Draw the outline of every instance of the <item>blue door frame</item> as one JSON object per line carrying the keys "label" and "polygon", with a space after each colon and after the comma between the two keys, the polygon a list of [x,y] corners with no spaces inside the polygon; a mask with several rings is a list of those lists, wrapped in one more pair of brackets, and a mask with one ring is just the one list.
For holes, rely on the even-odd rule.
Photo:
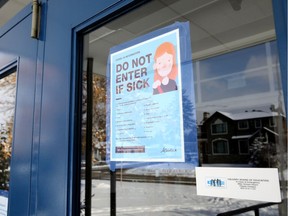
{"label": "blue door frame", "polygon": [[[109,19],[119,15],[146,1],[120,0],[80,1],[75,0],[65,1],[42,0],[42,16],[40,38],[36,40],[30,37],[31,25],[31,5],[29,5],[0,30],[0,70],[10,64],[15,64],[18,72],[18,86],[14,130],[13,153],[11,165],[11,173],[9,199],[9,215],[76,215],[79,210],[79,148],[79,116],[77,105],[80,92],[79,85],[79,69],[81,53],[81,43],[82,35],[90,30],[93,23],[93,28],[98,27],[109,21]],[[277,36],[280,44],[286,44],[286,49],[280,48],[281,64],[284,95],[287,104],[287,0],[280,0],[274,3],[274,8],[277,12],[286,4],[286,17],[285,9],[280,17],[276,18]]]}

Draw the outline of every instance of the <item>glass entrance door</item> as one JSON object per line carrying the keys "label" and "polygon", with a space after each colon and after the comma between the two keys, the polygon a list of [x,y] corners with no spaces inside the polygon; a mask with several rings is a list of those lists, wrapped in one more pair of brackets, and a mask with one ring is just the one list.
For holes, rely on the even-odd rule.
{"label": "glass entrance door", "polygon": [[[271,0],[239,1],[161,1],[155,0],[141,6],[83,35],[83,53],[81,77],[82,92],[81,157],[81,214],[86,215],[174,215],[214,215],[236,210],[252,216],[256,211],[263,215],[287,215],[287,191],[286,182],[287,162],[286,116],[284,107],[272,6]],[[197,193],[196,167],[225,168],[250,168],[251,176],[255,168],[276,169],[279,177],[281,201],[271,201],[264,198],[259,200],[232,192],[225,195],[217,195],[225,184],[225,180],[207,175],[207,187],[214,187],[209,195],[204,196]],[[167,45],[164,51],[157,51],[162,41],[174,44],[175,51],[169,51]],[[173,65],[178,65],[177,76],[172,71]]]}

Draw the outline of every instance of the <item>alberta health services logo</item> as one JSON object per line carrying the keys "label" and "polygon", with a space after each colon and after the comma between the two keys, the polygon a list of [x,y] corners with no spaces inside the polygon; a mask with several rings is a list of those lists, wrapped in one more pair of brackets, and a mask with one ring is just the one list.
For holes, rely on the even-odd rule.
{"label": "alberta health services logo", "polygon": [[206,177],[206,187],[221,188],[226,188],[227,184],[227,180],[225,178],[217,177]]}

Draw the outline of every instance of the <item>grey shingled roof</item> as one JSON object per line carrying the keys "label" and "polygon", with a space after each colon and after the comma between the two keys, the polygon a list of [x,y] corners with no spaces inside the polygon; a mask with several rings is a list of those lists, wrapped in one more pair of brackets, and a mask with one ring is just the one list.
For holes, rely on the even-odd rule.
{"label": "grey shingled roof", "polygon": [[255,111],[239,113],[231,113],[219,111],[216,111],[227,117],[233,120],[238,120],[255,119],[260,118],[271,117],[278,116],[278,113],[276,112],[269,112]]}

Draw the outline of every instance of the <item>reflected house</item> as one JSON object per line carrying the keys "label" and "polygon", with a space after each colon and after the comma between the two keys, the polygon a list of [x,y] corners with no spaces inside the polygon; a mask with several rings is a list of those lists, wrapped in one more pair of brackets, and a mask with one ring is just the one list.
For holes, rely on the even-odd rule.
{"label": "reflected house", "polygon": [[[267,166],[272,167],[276,165],[273,162],[273,155],[277,156],[277,145],[279,141],[279,130],[278,124],[285,124],[285,117],[277,112],[273,111],[269,112],[265,112],[260,110],[254,110],[250,111],[246,111],[241,113],[232,113],[217,111],[210,116],[209,113],[203,113],[203,119],[199,127],[201,133],[199,139],[200,160],[202,164],[213,164],[217,163],[224,164],[238,164],[254,166]],[[265,152],[266,156],[262,153]],[[269,161],[264,163],[263,161]]]}

